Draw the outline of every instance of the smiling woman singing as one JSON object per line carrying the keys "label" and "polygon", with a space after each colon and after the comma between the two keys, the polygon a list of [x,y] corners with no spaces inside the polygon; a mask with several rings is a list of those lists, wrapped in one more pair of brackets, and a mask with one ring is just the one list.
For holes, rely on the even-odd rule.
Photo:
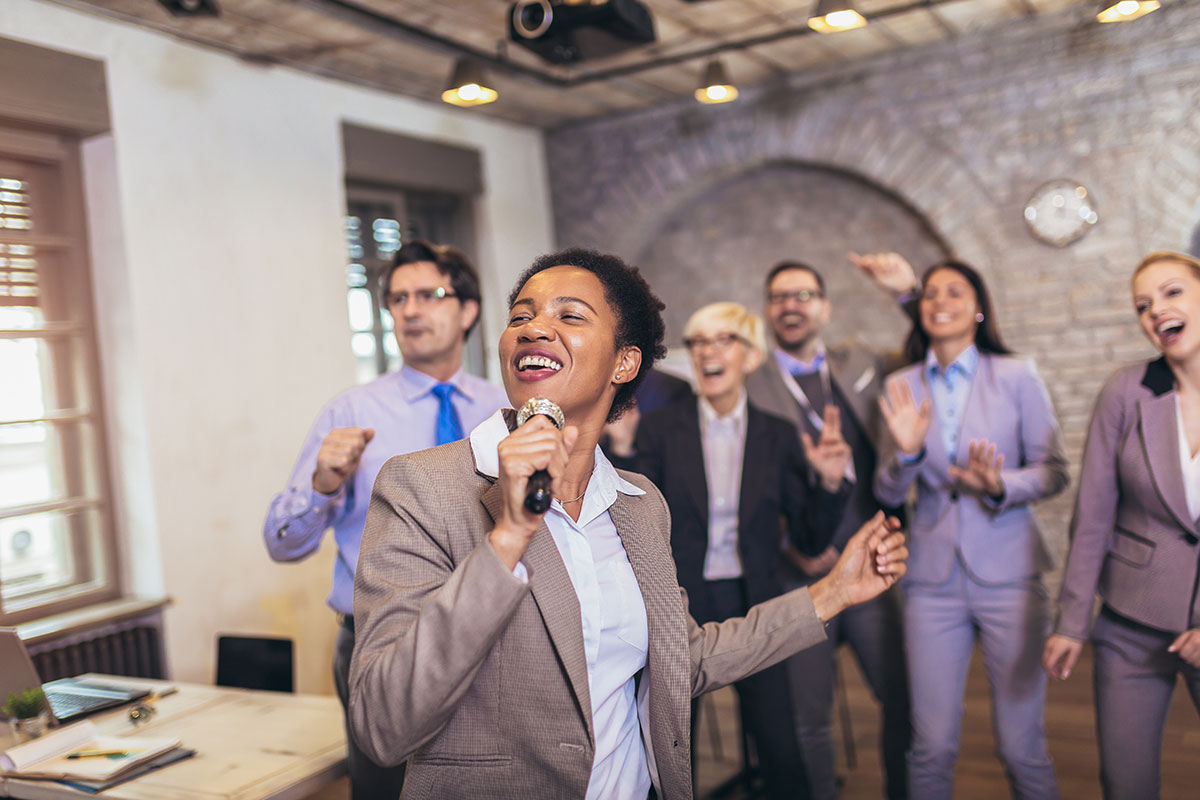
{"label": "smiling woman singing", "polygon": [[[512,411],[496,415],[463,441],[389,460],[375,483],[356,577],[355,618],[358,637],[351,672],[351,714],[356,741],[381,764],[409,763],[404,798],[519,798],[691,798],[690,699],[770,665],[823,638],[822,620],[880,593],[904,574],[907,551],[896,524],[878,516],[858,532],[827,579],[750,609],[745,617],[699,626],[689,616],[670,555],[668,510],[656,487],[640,475],[615,471],[597,446],[605,422],[624,411],[643,371],[663,352],[661,306],[637,271],[617,258],[585,250],[568,250],[538,259],[518,281],[500,344],[500,370],[514,407],[539,396],[559,405],[567,423],[562,432],[541,415],[515,429]],[[528,478],[542,468],[550,473],[555,500],[543,518],[523,507]]]}

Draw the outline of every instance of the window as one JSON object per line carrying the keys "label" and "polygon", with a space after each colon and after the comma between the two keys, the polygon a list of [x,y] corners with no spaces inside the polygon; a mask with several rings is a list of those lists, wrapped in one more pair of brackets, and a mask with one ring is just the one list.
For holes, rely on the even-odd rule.
{"label": "window", "polygon": [[107,458],[98,378],[96,338],[92,316],[92,296],[86,255],[77,142],[71,137],[0,128],[0,624],[12,624],[115,596],[118,590],[114,537],[106,471]]}
{"label": "window", "polygon": [[[441,192],[391,189],[348,184],[346,234],[348,261],[346,270],[348,314],[351,332],[350,347],[356,359],[356,379],[361,384],[400,367],[402,361],[393,333],[393,318],[379,303],[379,280],[402,243],[418,238],[466,249],[459,242],[463,225],[462,201],[455,195]],[[483,346],[477,329],[467,342],[464,357],[468,371],[483,374]]]}
{"label": "window", "polygon": [[[483,191],[481,154],[468,148],[345,123],[341,126],[347,197],[346,229],[348,256],[346,277],[351,349],[356,359],[359,384],[400,367],[401,357],[393,335],[393,322],[386,310],[378,307],[379,276],[402,244],[416,238],[454,246],[473,259],[473,200]],[[485,374],[484,321],[476,326],[464,348],[464,368],[475,375]]]}

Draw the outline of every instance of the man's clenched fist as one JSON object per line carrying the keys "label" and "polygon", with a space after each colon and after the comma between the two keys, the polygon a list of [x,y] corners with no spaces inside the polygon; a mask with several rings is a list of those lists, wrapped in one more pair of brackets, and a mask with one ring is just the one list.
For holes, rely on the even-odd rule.
{"label": "man's clenched fist", "polygon": [[357,469],[364,449],[374,436],[375,432],[373,428],[334,428],[323,440],[317,455],[317,462],[312,481],[313,488],[323,494],[332,494],[339,490],[342,485]]}

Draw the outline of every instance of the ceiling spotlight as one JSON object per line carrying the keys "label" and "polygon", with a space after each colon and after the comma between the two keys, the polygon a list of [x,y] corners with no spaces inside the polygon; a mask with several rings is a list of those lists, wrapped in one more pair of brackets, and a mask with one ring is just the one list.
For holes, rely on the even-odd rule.
{"label": "ceiling spotlight", "polygon": [[1131,21],[1159,9],[1161,3],[1157,0],[1120,0],[1116,2],[1112,0],[1101,0],[1100,11],[1097,15],[1097,20],[1102,23]]}
{"label": "ceiling spotlight", "polygon": [[456,62],[442,95],[443,102],[464,107],[483,105],[495,101],[498,97],[497,91],[489,87],[481,64],[477,61],[467,58],[460,58]]}
{"label": "ceiling spotlight", "polygon": [[861,27],[867,25],[867,20],[850,6],[849,0],[818,0],[815,11],[808,21],[808,26],[819,33],[834,33]]}
{"label": "ceiling spotlight", "polygon": [[694,96],[700,103],[713,104],[725,103],[735,100],[738,95],[738,90],[731,82],[722,62],[718,60],[712,60],[706,66],[699,87],[694,91]]}
{"label": "ceiling spotlight", "polygon": [[186,17],[193,16],[217,16],[220,12],[216,0],[158,0],[161,5],[174,16]]}

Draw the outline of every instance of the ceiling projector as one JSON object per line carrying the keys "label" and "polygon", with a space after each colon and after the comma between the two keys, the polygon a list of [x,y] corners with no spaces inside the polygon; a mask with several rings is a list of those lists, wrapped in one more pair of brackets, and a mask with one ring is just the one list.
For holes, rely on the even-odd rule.
{"label": "ceiling projector", "polygon": [[636,0],[518,0],[509,9],[509,34],[512,41],[532,51],[551,64],[567,64],[611,55],[655,40],[653,20],[647,8]]}

